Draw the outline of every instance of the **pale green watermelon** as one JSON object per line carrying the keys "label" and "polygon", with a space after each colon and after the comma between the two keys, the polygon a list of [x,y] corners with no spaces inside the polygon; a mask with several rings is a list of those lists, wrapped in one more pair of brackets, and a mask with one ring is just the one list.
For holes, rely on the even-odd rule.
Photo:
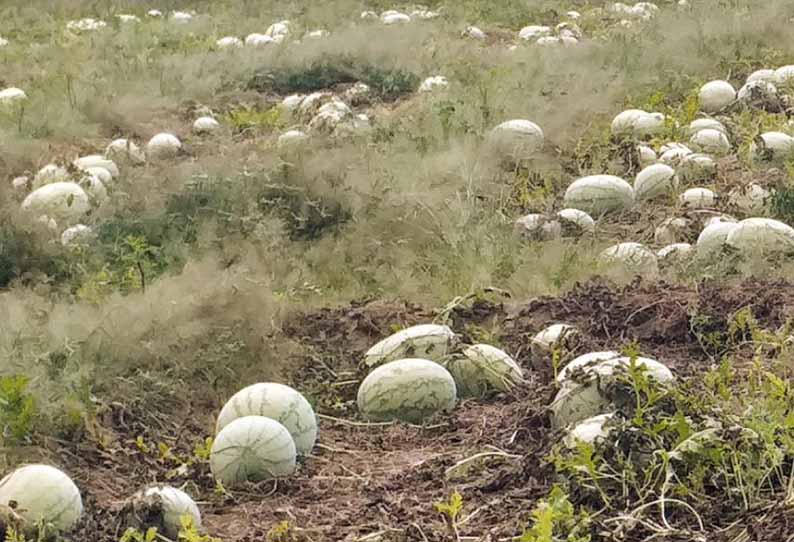
{"label": "pale green watermelon", "polygon": [[488,143],[495,152],[501,156],[519,159],[531,156],[543,148],[544,136],[542,129],[533,122],[521,119],[514,119],[502,123],[494,128],[489,134],[487,138]]}
{"label": "pale green watermelon", "polygon": [[231,397],[224,406],[218,417],[216,425],[216,434],[235,419],[247,416],[262,416],[276,420],[286,427],[295,442],[297,453],[303,455],[310,453],[316,441],[318,429],[316,417],[311,405],[302,394],[290,387],[279,383],[257,383],[241,390]]}
{"label": "pale green watermelon", "polygon": [[461,357],[451,360],[446,366],[455,381],[459,396],[464,397],[474,397],[481,396],[491,391],[508,391],[513,388],[515,384],[523,380],[523,371],[518,365],[508,354],[497,348],[486,344],[479,344],[468,347],[464,350]]}
{"label": "pale green watermelon", "polygon": [[658,196],[670,193],[676,189],[678,184],[678,180],[675,170],[671,167],[665,164],[653,164],[646,167],[639,172],[635,178],[634,189],[635,198],[639,201],[652,199]]}
{"label": "pale green watermelon", "polygon": [[567,189],[564,196],[564,202],[566,206],[582,210],[594,216],[599,216],[608,212],[625,210],[633,206],[635,198],[634,191],[631,185],[621,178],[610,175],[594,175],[576,179]]}
{"label": "pale green watermelon", "polygon": [[280,423],[274,420],[260,416],[246,416],[232,421],[217,434],[211,448],[210,465],[214,477],[225,486],[232,487],[246,481],[258,481],[291,475],[296,467],[296,449],[295,444],[288,430]]}
{"label": "pale green watermelon", "polygon": [[435,362],[423,359],[402,359],[385,364],[372,371],[361,384],[358,391],[358,406],[363,416],[373,421],[390,421],[399,420],[411,423],[421,423],[435,414],[452,410],[456,404],[457,392],[455,381],[447,370]]}
{"label": "pale green watermelon", "polygon": [[658,265],[656,254],[640,243],[626,242],[605,249],[599,256],[599,260],[605,265],[609,267],[619,267],[632,274],[640,274],[646,276],[653,276],[658,274]]}
{"label": "pale green watermelon", "polygon": [[[550,407],[552,425],[556,428],[569,427],[589,418],[614,410],[613,384],[619,372],[624,371],[630,366],[631,358],[624,356],[613,356],[613,352],[594,352],[575,359],[562,370],[556,379],[562,386]],[[643,367],[646,375],[655,385],[666,385],[674,381],[674,376],[666,366],[654,359],[639,357],[634,360],[638,367]]]}
{"label": "pale green watermelon", "polygon": [[765,218],[748,218],[738,223],[728,234],[725,243],[739,250],[744,256],[763,256],[778,253],[794,252],[794,229],[786,224],[777,220]]}
{"label": "pale green watermelon", "polygon": [[85,191],[77,184],[73,182],[56,182],[42,186],[30,193],[21,204],[21,208],[37,216],[44,215],[66,223],[77,221],[83,217],[91,208],[89,198]]}
{"label": "pale green watermelon", "polygon": [[181,525],[181,517],[186,516],[191,517],[195,527],[200,527],[202,523],[200,511],[194,500],[185,492],[177,488],[169,486],[153,486],[139,492],[132,498],[133,502],[145,501],[157,503],[157,509],[153,511],[161,515],[159,518],[164,529],[163,534],[174,540],[177,540]]}
{"label": "pale green watermelon", "polygon": [[424,324],[410,327],[402,330],[377,343],[366,352],[364,361],[367,366],[372,367],[395,360],[409,358],[428,359],[442,364],[456,343],[456,334],[447,326],[432,324]]}
{"label": "pale green watermelon", "polygon": [[67,531],[73,528],[83,513],[83,505],[79,489],[67,475],[56,468],[46,465],[35,464],[18,468],[0,481],[0,505],[9,506],[11,502],[16,502],[16,511],[30,527],[41,521],[60,531]]}
{"label": "pale green watermelon", "polygon": [[581,421],[606,412],[611,406],[611,401],[601,388],[598,379],[579,382],[568,382],[556,395],[550,407],[552,425],[555,429],[559,429],[574,425]]}
{"label": "pale green watermelon", "polygon": [[608,425],[614,417],[616,413],[612,412],[595,416],[580,422],[573,427],[567,434],[564,439],[564,443],[568,448],[573,449],[581,442],[593,444],[597,441],[608,437],[611,429]]}

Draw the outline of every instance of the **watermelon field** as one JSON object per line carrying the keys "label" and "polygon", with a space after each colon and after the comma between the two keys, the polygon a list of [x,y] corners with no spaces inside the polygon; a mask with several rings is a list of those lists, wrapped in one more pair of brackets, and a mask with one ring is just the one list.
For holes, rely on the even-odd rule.
{"label": "watermelon field", "polygon": [[0,1],[0,540],[11,542],[794,542],[794,37],[794,5],[784,0],[661,0],[628,4],[601,0],[426,0],[424,5],[376,0],[92,0]]}

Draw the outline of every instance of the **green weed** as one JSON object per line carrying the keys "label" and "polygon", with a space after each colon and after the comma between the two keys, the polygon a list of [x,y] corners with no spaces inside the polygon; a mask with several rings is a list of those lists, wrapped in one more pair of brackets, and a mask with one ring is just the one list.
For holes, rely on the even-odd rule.
{"label": "green weed", "polygon": [[393,100],[405,94],[415,91],[419,83],[419,78],[414,74],[400,68],[386,68],[379,66],[361,63],[357,59],[347,56],[325,56],[313,61],[307,66],[274,70],[268,69],[258,72],[249,82],[248,87],[261,91],[268,90],[282,94],[307,93],[331,88],[340,84],[351,83],[360,81],[368,85],[377,97],[386,100]]}
{"label": "green weed", "polygon": [[38,413],[34,396],[28,392],[29,378],[23,375],[0,376],[0,422],[4,429],[5,440],[13,444],[22,442],[32,434]]}
{"label": "green weed", "polygon": [[464,501],[462,496],[457,490],[452,493],[447,501],[438,502],[434,504],[435,510],[443,516],[451,532],[456,539],[460,539],[458,528],[459,517],[464,505]]}
{"label": "green weed", "polygon": [[569,500],[568,495],[558,486],[554,486],[546,499],[540,501],[532,511],[531,516],[532,526],[527,529],[518,540],[522,542],[590,542],[591,538],[589,517],[584,511],[577,512],[574,506]]}
{"label": "green weed", "polygon": [[273,107],[268,109],[262,110],[255,108],[245,108],[235,109],[224,115],[223,119],[226,124],[230,125],[235,133],[245,133],[249,132],[266,133],[272,132],[281,129],[285,126],[285,122],[282,117],[282,109],[278,107]]}
{"label": "green weed", "polygon": [[119,539],[119,542],[155,542],[159,539],[158,535],[157,528],[150,528],[143,532],[135,528],[129,527],[125,531]]}
{"label": "green weed", "polygon": [[180,517],[180,529],[177,538],[179,542],[221,542],[221,539],[200,532],[196,525],[193,517],[189,515],[184,515]]}

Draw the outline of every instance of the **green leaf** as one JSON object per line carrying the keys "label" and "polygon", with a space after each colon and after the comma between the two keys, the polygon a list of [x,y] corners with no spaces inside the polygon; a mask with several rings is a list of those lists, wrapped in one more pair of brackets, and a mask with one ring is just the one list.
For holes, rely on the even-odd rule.
{"label": "green leaf", "polygon": [[454,524],[463,507],[463,497],[456,489],[450,496],[448,502],[439,502],[434,505],[438,512],[447,516]]}

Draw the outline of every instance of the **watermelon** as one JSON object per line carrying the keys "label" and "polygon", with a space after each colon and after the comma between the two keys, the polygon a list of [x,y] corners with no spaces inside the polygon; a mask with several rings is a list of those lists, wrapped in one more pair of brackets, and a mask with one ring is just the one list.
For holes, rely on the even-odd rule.
{"label": "watermelon", "polygon": [[551,219],[545,215],[532,213],[524,216],[516,220],[514,224],[514,230],[522,237],[528,240],[542,241],[558,239],[562,233],[562,228],[559,221]]}
{"label": "watermelon", "polygon": [[701,87],[698,96],[701,109],[708,113],[714,113],[723,109],[733,103],[736,99],[736,90],[728,81],[718,80],[707,83]]}
{"label": "watermelon", "polygon": [[692,208],[713,207],[716,203],[717,197],[715,193],[709,189],[697,187],[699,188],[692,188],[687,190],[679,196],[679,201],[686,207]]}
{"label": "watermelon", "polygon": [[393,361],[379,367],[370,373],[360,385],[357,399],[359,410],[365,418],[375,421],[403,421],[411,423],[421,423],[435,414],[452,410],[457,401],[457,390],[454,378],[444,367],[430,360],[410,358]]}
{"label": "watermelon", "polygon": [[406,328],[396,333],[379,342],[367,351],[364,358],[364,363],[369,367],[407,357],[415,357],[443,363],[448,355],[457,343],[457,338],[453,331],[447,326],[432,324],[425,324]]}
{"label": "watermelon", "polygon": [[675,190],[678,184],[678,180],[675,170],[671,167],[665,164],[653,164],[640,171],[635,178],[634,187],[635,196],[638,201],[652,199],[661,195],[667,194]]}
{"label": "watermelon", "polygon": [[564,198],[565,206],[582,210],[592,215],[601,215],[609,212],[622,210],[630,208],[634,202],[634,191],[630,184],[618,177],[609,175],[594,175],[577,179],[567,188]]}
{"label": "watermelon", "polygon": [[785,133],[772,131],[763,133],[755,139],[751,147],[751,153],[754,159],[761,162],[783,162],[794,156],[794,138]]}
{"label": "watermelon", "polygon": [[614,417],[616,413],[611,413],[601,414],[584,420],[575,425],[566,435],[564,439],[564,444],[570,449],[575,449],[578,443],[582,442],[592,444],[601,439],[607,438],[610,432],[609,423]]}
{"label": "watermelon", "polygon": [[690,243],[674,243],[664,247],[657,252],[657,258],[660,263],[669,264],[669,263],[685,261],[692,254],[694,249]]}
{"label": "watermelon", "polygon": [[601,253],[599,258],[602,263],[611,266],[617,265],[621,267],[626,271],[633,274],[654,275],[658,273],[658,266],[655,254],[642,244],[630,242],[615,245],[606,249]]}
{"label": "watermelon", "polygon": [[730,152],[731,148],[730,142],[725,134],[721,131],[714,129],[702,129],[695,133],[690,140],[690,144],[696,149],[706,153],[711,153],[717,155],[724,155]]}
{"label": "watermelon", "polygon": [[12,472],[0,481],[0,505],[9,506],[15,502],[16,513],[23,519],[30,530],[34,530],[35,524],[41,521],[59,531],[68,531],[75,526],[83,512],[82,498],[76,485],[65,473],[49,465],[35,464],[21,467]]}
{"label": "watermelon", "polygon": [[[610,357],[606,359],[595,357],[605,353],[593,353],[591,358],[584,362],[580,361],[582,357],[576,359],[567,368],[576,365],[558,376],[558,380],[563,385],[550,406],[552,423],[555,428],[571,427],[583,420],[608,412],[614,408],[614,388],[610,384],[615,383],[617,374],[628,368],[631,362],[630,358],[624,356]],[[648,358],[638,357],[634,362],[645,369],[645,374],[655,385],[667,385],[675,378],[667,367],[655,360]]]}
{"label": "watermelon", "polygon": [[90,209],[89,197],[86,193],[77,183],[69,182],[57,182],[47,184],[33,191],[26,197],[21,206],[23,210],[33,213],[37,216],[43,215],[65,222],[76,221],[83,217]]}
{"label": "watermelon", "polygon": [[520,159],[533,155],[543,147],[544,141],[544,134],[540,126],[528,120],[520,119],[515,119],[504,122],[493,128],[488,136],[488,144],[502,157],[510,157],[514,159]]}
{"label": "watermelon", "polygon": [[587,233],[593,233],[595,229],[595,222],[589,214],[583,211],[576,209],[569,208],[561,210],[556,214],[561,227],[561,234],[565,237],[575,237]]}
{"label": "watermelon", "polygon": [[777,220],[766,218],[750,218],[741,221],[730,229],[725,240],[726,244],[735,248],[745,255],[765,255],[782,252],[794,252],[794,229],[786,224]]}
{"label": "watermelon", "polygon": [[745,213],[763,213],[773,195],[772,192],[755,183],[739,187],[730,192],[728,196],[728,201],[731,206]]}
{"label": "watermelon", "polygon": [[310,453],[316,441],[318,429],[316,417],[311,405],[302,394],[290,387],[279,383],[270,382],[253,384],[239,391],[230,398],[221,410],[216,423],[216,433],[220,431],[230,423],[236,419],[247,416],[262,416],[276,420],[286,427],[295,443],[297,454],[304,455]]}
{"label": "watermelon", "polygon": [[460,357],[451,360],[447,363],[446,367],[454,378],[459,397],[479,397],[493,390],[505,392],[510,390],[517,383],[523,381],[523,372],[519,365],[505,352],[495,347],[485,344],[476,344],[465,349]]}
{"label": "watermelon", "polygon": [[260,416],[246,416],[232,421],[217,434],[213,442],[210,455],[210,468],[216,480],[227,487],[233,487],[248,481],[255,482],[273,478],[287,476],[293,473],[296,467],[296,449],[295,444],[288,430],[280,423],[272,419]]}
{"label": "watermelon", "polygon": [[730,232],[737,227],[737,223],[719,221],[711,224],[703,229],[698,238],[696,244],[696,252],[699,258],[710,258],[720,253],[725,245]]}
{"label": "watermelon", "polygon": [[146,147],[147,155],[156,158],[163,158],[175,156],[178,153],[182,146],[180,140],[172,134],[168,133],[159,133],[151,138]]}
{"label": "watermelon", "polygon": [[131,512],[140,519],[144,519],[146,523],[140,527],[155,527],[162,528],[162,534],[176,541],[182,526],[181,518],[186,515],[191,518],[194,526],[200,528],[202,523],[200,511],[196,503],[188,494],[181,490],[170,486],[152,486],[136,493],[132,498],[130,504]]}

